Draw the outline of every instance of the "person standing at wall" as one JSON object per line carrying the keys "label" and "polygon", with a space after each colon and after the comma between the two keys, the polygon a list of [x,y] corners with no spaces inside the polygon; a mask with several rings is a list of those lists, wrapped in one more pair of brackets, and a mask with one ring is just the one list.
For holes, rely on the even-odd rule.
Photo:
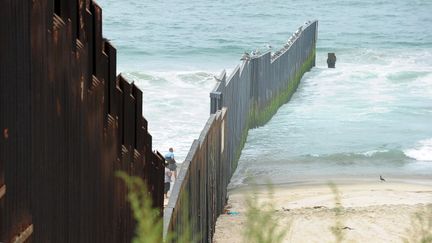
{"label": "person standing at wall", "polygon": [[165,155],[165,160],[166,160],[168,165],[166,166],[173,172],[174,178],[175,180],[177,175],[176,171],[177,167],[176,162],[174,158],[174,152],[173,148],[169,148],[169,152]]}
{"label": "person standing at wall", "polygon": [[166,167],[165,166],[165,170],[164,187],[164,195],[165,199],[168,198],[168,192],[170,189],[171,178],[172,174],[171,170]]}

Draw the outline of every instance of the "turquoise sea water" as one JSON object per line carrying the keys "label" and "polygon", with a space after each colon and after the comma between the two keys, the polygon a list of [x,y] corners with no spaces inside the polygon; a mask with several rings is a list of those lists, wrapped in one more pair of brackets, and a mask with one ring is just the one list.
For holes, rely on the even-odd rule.
{"label": "turquoise sea water", "polygon": [[[289,103],[281,107],[272,120],[263,127],[251,130],[236,173],[233,179],[234,186],[246,183],[251,179],[269,178],[280,183],[307,178],[333,175],[343,177],[358,176],[367,178],[382,174],[388,176],[418,176],[432,178],[432,0],[327,1],[180,1],[124,1],[102,0],[98,2],[103,8],[104,36],[111,40],[117,49],[119,71],[131,79],[144,91],[144,115],[148,120],[155,148],[163,152],[173,145],[179,160],[184,159],[193,140],[197,138],[209,115],[209,93],[214,85],[213,76],[225,68],[231,70],[238,64],[242,52],[260,48],[265,51],[267,43],[276,48],[282,46],[295,29],[308,20],[319,19],[319,28],[316,67],[304,77],[298,91]],[[326,69],[327,52],[335,52],[337,56],[336,69]]]}

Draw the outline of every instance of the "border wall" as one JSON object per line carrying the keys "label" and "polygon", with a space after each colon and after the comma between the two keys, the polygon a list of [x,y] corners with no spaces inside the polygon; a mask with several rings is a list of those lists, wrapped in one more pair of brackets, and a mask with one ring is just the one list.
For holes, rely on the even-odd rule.
{"label": "border wall", "polygon": [[[227,199],[227,187],[231,177],[235,170],[243,147],[246,141],[248,130],[265,124],[276,112],[281,105],[288,102],[298,85],[302,76],[315,65],[315,56],[318,21],[306,23],[295,32],[281,50],[246,56],[241,64],[236,67],[228,78],[224,70],[218,78],[218,83],[210,94],[211,102],[211,114],[199,138],[194,141],[176,180],[167,206],[164,212],[164,236],[167,240],[169,233],[173,236],[182,236],[186,232],[192,232],[191,237],[200,242],[212,242],[217,217],[221,214]],[[176,242],[175,238],[170,240]]]}
{"label": "border wall", "polygon": [[1,0],[0,5],[0,213],[0,242],[90,242],[129,242],[134,234],[135,225],[126,196],[127,191],[123,182],[114,175],[115,171],[122,170],[146,180],[155,206],[162,212],[163,204],[163,190],[164,158],[152,150],[152,138],[147,129],[147,122],[142,115],[142,92],[134,85],[129,83],[121,76],[116,77],[116,50],[102,35],[102,23],[101,8],[91,0]]}

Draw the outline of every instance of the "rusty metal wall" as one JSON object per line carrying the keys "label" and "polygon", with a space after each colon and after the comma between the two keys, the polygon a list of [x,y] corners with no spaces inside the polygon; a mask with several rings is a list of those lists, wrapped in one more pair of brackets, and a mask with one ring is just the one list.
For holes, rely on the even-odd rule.
{"label": "rusty metal wall", "polygon": [[142,115],[142,92],[134,85],[129,83],[121,76],[116,77],[116,49],[102,37],[102,12],[100,7],[91,0],[34,0],[1,0],[0,5],[0,211],[0,242],[11,242],[18,240],[29,242],[129,242],[134,233],[134,223],[126,197],[126,189],[122,181],[114,177],[115,170],[123,170],[146,180],[155,206],[162,212],[163,202],[163,157],[152,150],[151,136],[147,130],[147,122]]}
{"label": "rusty metal wall", "polygon": [[[227,186],[235,169],[250,128],[265,124],[276,112],[281,105],[287,102],[295,91],[303,74],[315,65],[315,55],[318,21],[305,23],[293,36],[291,42],[273,54],[269,52],[252,56],[236,67],[228,78],[224,70],[219,77],[217,85],[210,94],[211,102],[211,114],[198,140],[194,141],[187,157],[183,164],[177,180],[174,185],[168,205],[164,212],[164,238],[169,239],[168,235],[181,236],[187,231],[199,242],[212,242],[217,217],[221,214],[227,198]],[[171,238],[171,243],[177,240]]]}

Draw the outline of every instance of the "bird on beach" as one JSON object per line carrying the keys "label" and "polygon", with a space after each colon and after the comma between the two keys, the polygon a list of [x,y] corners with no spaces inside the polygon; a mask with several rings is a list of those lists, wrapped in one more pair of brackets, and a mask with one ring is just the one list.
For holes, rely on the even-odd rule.
{"label": "bird on beach", "polygon": [[384,182],[385,180],[380,174],[380,181]]}

